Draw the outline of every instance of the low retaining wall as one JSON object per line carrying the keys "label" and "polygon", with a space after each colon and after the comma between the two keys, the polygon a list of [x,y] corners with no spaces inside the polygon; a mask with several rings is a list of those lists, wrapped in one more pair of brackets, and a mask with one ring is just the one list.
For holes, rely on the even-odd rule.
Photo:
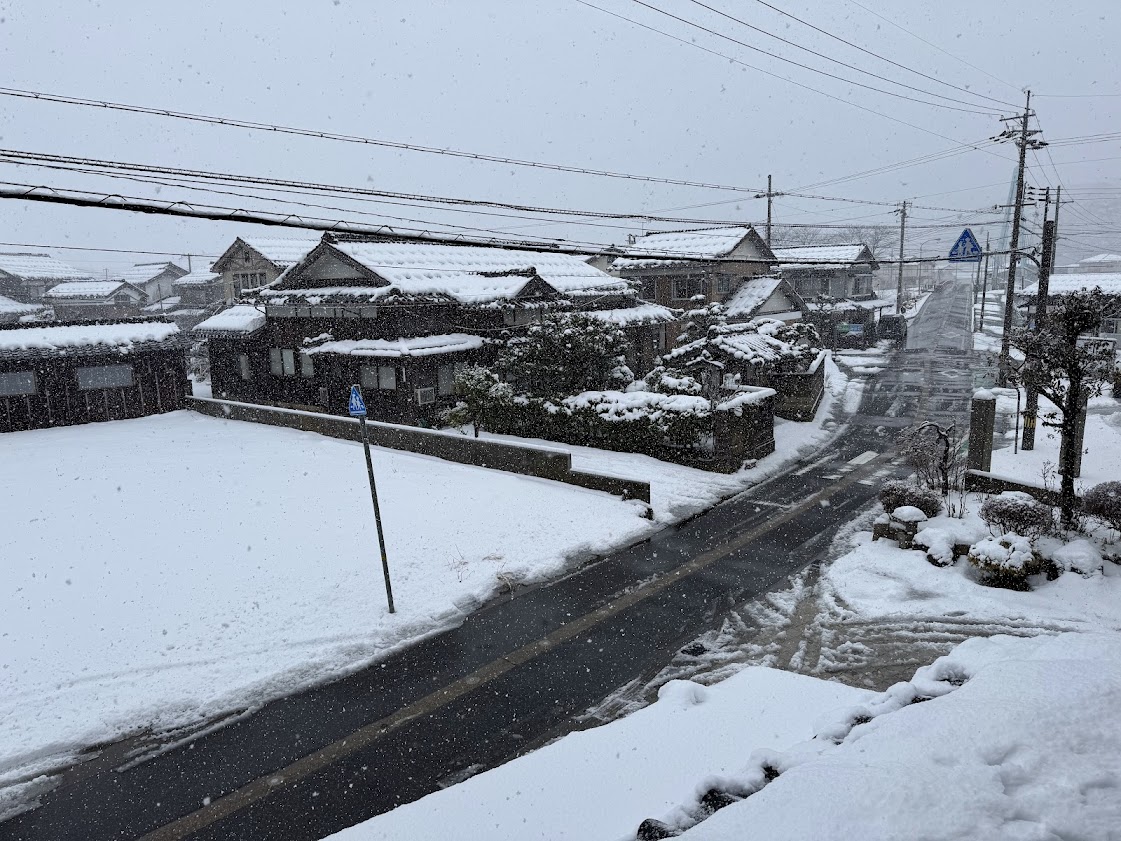
{"label": "low retaining wall", "polygon": [[[378,446],[435,457],[451,461],[557,481],[650,503],[650,483],[572,469],[570,453],[473,438],[457,434],[377,422],[368,420],[367,426],[371,444]],[[322,413],[292,410],[216,399],[187,397],[186,408],[214,417],[292,428],[350,441],[361,441],[361,428],[358,420]]]}
{"label": "low retaining wall", "polygon": [[813,419],[824,395],[825,383],[825,366],[826,352],[822,351],[806,372],[774,374],[769,378],[767,385],[776,390],[777,394],[774,411],[774,415],[787,419],[799,421],[809,421]]}
{"label": "low retaining wall", "polygon": [[978,470],[967,470],[965,478],[965,490],[975,492],[997,494],[1007,491],[1017,491],[1027,493],[1043,504],[1057,507],[1061,505],[1061,496],[1059,492],[1028,484],[994,474],[990,472]]}

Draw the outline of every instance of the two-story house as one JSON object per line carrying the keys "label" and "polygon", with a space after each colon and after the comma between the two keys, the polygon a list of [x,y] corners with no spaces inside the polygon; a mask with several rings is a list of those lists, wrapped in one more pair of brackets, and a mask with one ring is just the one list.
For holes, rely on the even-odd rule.
{"label": "two-story house", "polygon": [[22,303],[41,303],[47,290],[58,284],[69,281],[86,281],[95,279],[91,274],[63,263],[44,253],[0,253],[0,294]]}
{"label": "two-story house", "polygon": [[854,244],[777,247],[773,249],[781,273],[793,286],[796,292],[807,302],[825,298],[833,299],[866,300],[874,298],[873,274],[879,267],[871,249],[863,242]]}
{"label": "two-story house", "polygon": [[212,265],[210,271],[221,275],[222,297],[228,303],[240,299],[246,290],[256,289],[272,283],[285,271],[302,260],[320,241],[313,239],[276,239],[261,237],[238,237],[219,257]]}
{"label": "two-story house", "polygon": [[122,280],[143,291],[149,304],[155,304],[174,295],[173,287],[176,280],[188,274],[187,270],[169,261],[136,264],[116,274],[114,279]]}

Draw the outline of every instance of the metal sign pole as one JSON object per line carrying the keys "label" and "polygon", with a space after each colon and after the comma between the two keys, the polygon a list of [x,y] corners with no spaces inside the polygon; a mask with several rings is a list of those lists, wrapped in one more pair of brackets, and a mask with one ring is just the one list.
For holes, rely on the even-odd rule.
{"label": "metal sign pole", "polygon": [[359,385],[352,385],[350,396],[349,413],[359,419],[369,481],[386,592],[389,613],[395,613],[395,609],[378,497],[375,477],[370,450],[366,420],[366,409]]}

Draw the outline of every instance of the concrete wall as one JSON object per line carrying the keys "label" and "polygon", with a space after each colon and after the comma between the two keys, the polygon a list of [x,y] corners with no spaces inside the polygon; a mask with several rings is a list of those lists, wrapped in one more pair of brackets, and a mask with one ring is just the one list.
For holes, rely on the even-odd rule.
{"label": "concrete wall", "polygon": [[972,492],[994,494],[999,494],[1006,491],[1017,491],[1027,493],[1040,502],[1056,507],[1061,504],[1060,492],[1028,484],[980,470],[968,470],[965,479],[965,490]]}
{"label": "concrete wall", "polygon": [[[451,461],[553,480],[650,503],[650,483],[573,470],[569,453],[473,438],[458,434],[376,422],[367,422],[371,444],[435,457]],[[352,441],[361,441],[361,429],[358,420],[325,414],[282,409],[229,401],[189,397],[185,407],[215,417],[292,428]]]}
{"label": "concrete wall", "polygon": [[770,375],[766,384],[778,392],[773,414],[783,418],[800,421],[808,421],[813,419],[824,395],[825,379],[825,367],[824,362],[826,354],[823,350],[805,373],[783,373]]}

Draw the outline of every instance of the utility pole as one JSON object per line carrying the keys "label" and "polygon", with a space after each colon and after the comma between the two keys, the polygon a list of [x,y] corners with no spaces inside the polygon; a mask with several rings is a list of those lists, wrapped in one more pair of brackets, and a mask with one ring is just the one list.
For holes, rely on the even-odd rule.
{"label": "utility pole", "polygon": [[903,316],[903,310],[904,243],[906,226],[907,202],[903,201],[899,212],[901,217],[897,289],[896,310],[896,315]]}
{"label": "utility pole", "polygon": [[979,323],[977,327],[977,332],[983,332],[984,328],[984,322],[987,294],[987,286],[989,274],[989,269],[990,235],[986,231],[986,241],[984,257],[984,266],[982,272],[982,285],[980,314]]}
{"label": "utility pole", "polygon": [[[1029,146],[1029,136],[1040,133],[1038,130],[1029,131],[1029,120],[1033,113],[1030,107],[1031,93],[1029,89],[1026,94],[1026,104],[1022,116],[1017,118],[1007,118],[1007,121],[1020,120],[1019,132],[1009,128],[998,137],[1005,140],[1014,138],[1019,150],[1016,190],[1011,236],[1009,246],[1009,264],[1007,278],[1005,307],[1002,342],[999,363],[998,382],[1001,387],[1008,386],[1010,362],[1010,341],[1014,308],[1015,280],[1018,258],[1019,238],[1024,197],[1026,153]],[[1041,143],[1033,147],[1038,148]]]}
{"label": "utility pole", "polygon": [[187,253],[186,258],[187,256],[188,266],[188,272],[190,273],[192,270],[192,255]]}
{"label": "utility pole", "polygon": [[772,175],[767,175],[767,191],[764,193],[758,193],[753,197],[757,199],[766,197],[767,201],[767,212],[765,234],[765,242],[769,248],[772,243],[772,206],[773,198],[778,197],[783,195],[783,193],[774,191],[772,185]]}
{"label": "utility pole", "polygon": [[[1050,201],[1050,187],[1044,191],[1044,206],[1041,257],[1038,274],[1036,301],[1035,326],[1038,331],[1041,325],[1041,313],[1045,315],[1046,305],[1042,303],[1046,299],[1048,282],[1052,264],[1053,252],[1054,223],[1049,219]],[[1038,411],[1038,392],[1029,386],[1026,391],[1023,432],[1020,449],[1024,451],[1034,450]]]}

